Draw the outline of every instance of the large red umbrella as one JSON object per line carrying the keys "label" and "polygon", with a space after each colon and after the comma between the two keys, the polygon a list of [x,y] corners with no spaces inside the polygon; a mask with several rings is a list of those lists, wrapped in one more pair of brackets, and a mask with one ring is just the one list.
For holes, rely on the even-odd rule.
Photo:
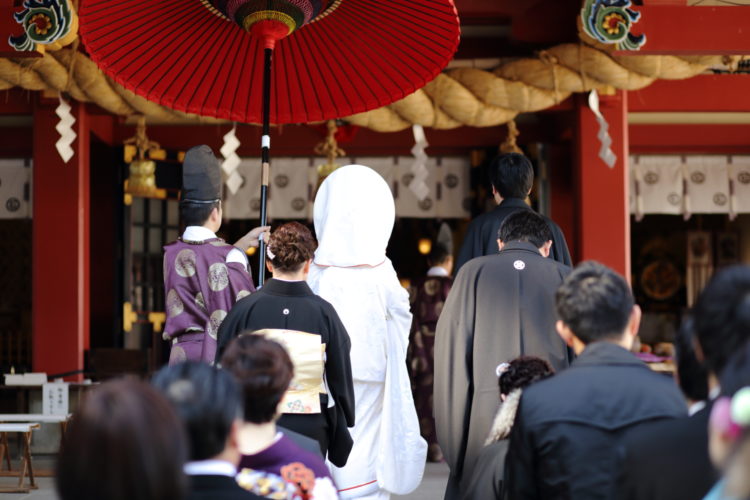
{"label": "large red umbrella", "polygon": [[[453,56],[459,42],[459,24],[453,0],[80,0],[80,33],[87,52],[103,71],[126,88],[154,102],[182,111],[247,123],[264,123],[262,200],[266,198],[270,141],[269,123],[299,123],[341,117],[383,106],[405,97],[435,77]],[[265,224],[265,205],[262,201],[261,223]],[[261,274],[264,250],[261,246]]]}

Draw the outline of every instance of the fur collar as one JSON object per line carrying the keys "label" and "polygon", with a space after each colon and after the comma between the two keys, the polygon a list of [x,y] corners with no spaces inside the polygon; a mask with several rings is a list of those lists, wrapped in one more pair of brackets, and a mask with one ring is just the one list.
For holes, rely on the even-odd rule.
{"label": "fur collar", "polygon": [[501,403],[492,425],[490,434],[485,443],[486,445],[509,438],[519,404],[521,399],[522,389],[516,389],[511,392],[503,403]]}

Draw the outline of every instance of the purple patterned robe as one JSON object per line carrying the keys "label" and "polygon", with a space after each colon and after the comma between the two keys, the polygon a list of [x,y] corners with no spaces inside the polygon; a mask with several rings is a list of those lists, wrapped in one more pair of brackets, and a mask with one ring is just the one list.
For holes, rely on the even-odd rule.
{"label": "purple patterned robe", "polygon": [[428,444],[428,461],[440,461],[442,456],[437,439],[433,410],[434,345],[436,326],[445,301],[451,288],[453,281],[452,277],[429,276],[416,281],[411,292],[411,306],[413,318],[409,344],[407,352],[407,364],[411,378],[413,396],[419,420],[421,434]]}
{"label": "purple patterned robe", "polygon": [[169,363],[174,364],[185,360],[214,362],[218,329],[224,319],[235,302],[256,290],[246,267],[236,262],[226,262],[227,255],[234,247],[218,237],[198,242],[187,242],[179,240],[164,246],[164,274],[167,318],[164,331],[164,339],[173,341]]}

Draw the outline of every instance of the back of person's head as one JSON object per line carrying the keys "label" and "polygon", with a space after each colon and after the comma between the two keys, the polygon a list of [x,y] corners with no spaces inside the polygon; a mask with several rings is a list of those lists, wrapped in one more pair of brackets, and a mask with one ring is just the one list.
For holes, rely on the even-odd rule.
{"label": "back of person's head", "polygon": [[498,382],[501,395],[508,395],[513,391],[517,389],[523,389],[529,385],[550,376],[554,374],[553,368],[546,360],[533,356],[521,356],[506,363],[501,364],[498,368],[499,375]]}
{"label": "back of person's head", "polygon": [[211,215],[211,212],[215,209],[219,210],[221,207],[221,202],[217,201],[209,203],[201,203],[186,201],[182,200],[179,205],[181,221],[185,227],[190,226],[203,226]]}
{"label": "back of person's head", "polygon": [[536,248],[540,248],[553,239],[551,231],[547,222],[542,216],[531,210],[521,209],[512,213],[505,218],[498,230],[498,239],[506,244],[515,241],[532,243]]}
{"label": "back of person's head", "polygon": [[286,349],[279,344],[258,334],[244,333],[230,342],[221,359],[221,364],[223,368],[233,375],[243,388],[245,404],[245,421],[259,424],[271,422],[276,416],[279,404],[288,388],[294,373],[294,367]]}
{"label": "back of person's head", "polygon": [[694,344],[693,321],[691,316],[686,316],[677,332],[674,343],[677,367],[677,376],[680,388],[687,399],[694,401],[702,401],[708,398],[708,374],[704,364],[699,361],[696,355]]}
{"label": "back of person's head", "polygon": [[272,232],[268,244],[268,250],[266,259],[271,261],[275,269],[284,272],[295,272],[301,269],[305,262],[313,258],[317,244],[309,229],[305,226],[297,222],[289,222],[279,227]]}
{"label": "back of person's head", "polygon": [[709,450],[714,466],[733,476],[725,478],[736,488],[744,490],[738,498],[750,498],[750,477],[746,472],[750,466],[750,343],[745,343],[726,363],[720,381],[722,395],[713,402],[709,423]]}
{"label": "back of person's head", "polygon": [[490,166],[490,181],[497,192],[504,198],[516,198],[525,199],[528,195],[533,185],[534,177],[533,166],[526,156],[518,153],[508,153],[498,155],[492,162]]}
{"label": "back of person's head", "polygon": [[696,301],[693,311],[695,334],[704,357],[707,369],[715,374],[720,375],[732,353],[736,352],[750,337],[750,266],[734,266],[719,271],[709,282]]}
{"label": "back of person's head", "polygon": [[568,275],[556,293],[556,309],[559,320],[570,329],[577,338],[585,344],[603,340],[616,340],[620,338],[628,325],[634,305],[634,300],[631,289],[623,277],[608,267],[593,261],[587,261],[577,266],[572,273]]}
{"label": "back of person's head", "polygon": [[729,358],[719,379],[722,395],[731,396],[745,386],[750,386],[750,342],[747,342],[734,353]]}
{"label": "back of person's head", "polygon": [[186,456],[186,444],[182,426],[171,405],[153,388],[146,383],[133,379],[124,379],[105,383],[94,389],[83,399],[64,436],[56,468],[56,487],[61,500],[149,500],[182,499],[186,491],[186,481],[182,471]]}
{"label": "back of person's head", "polygon": [[452,258],[452,254],[448,248],[444,245],[440,243],[434,243],[427,258],[429,265],[434,266],[438,266],[444,264],[448,259]]}
{"label": "back of person's head", "polygon": [[225,450],[232,426],[235,421],[242,418],[242,400],[239,386],[230,374],[204,363],[194,362],[185,362],[162,368],[152,379],[152,383],[172,404],[186,429],[189,443],[189,459],[193,461],[206,460],[217,456]]}

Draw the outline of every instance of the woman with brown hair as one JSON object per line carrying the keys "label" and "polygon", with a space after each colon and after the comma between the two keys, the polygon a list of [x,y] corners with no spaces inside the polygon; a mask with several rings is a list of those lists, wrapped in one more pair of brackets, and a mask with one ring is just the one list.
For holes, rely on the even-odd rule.
{"label": "woman with brown hair", "polygon": [[217,363],[230,340],[245,331],[261,331],[265,336],[282,344],[289,352],[294,364],[295,377],[281,404],[282,415],[279,425],[317,440],[324,456],[337,466],[345,465],[353,443],[348,428],[354,425],[354,398],[350,357],[350,338],[332,305],[313,293],[306,280],[317,244],[308,228],[296,222],[290,222],[279,227],[272,233],[267,247],[266,264],[273,276],[260,290],[236,303],[222,324],[218,336]]}
{"label": "woman with brown hair", "polygon": [[87,396],[74,416],[66,434],[57,464],[56,477],[57,492],[62,500],[178,500],[185,498],[187,482],[182,469],[188,453],[182,424],[168,401],[147,383],[133,379],[123,379],[102,384]]}

